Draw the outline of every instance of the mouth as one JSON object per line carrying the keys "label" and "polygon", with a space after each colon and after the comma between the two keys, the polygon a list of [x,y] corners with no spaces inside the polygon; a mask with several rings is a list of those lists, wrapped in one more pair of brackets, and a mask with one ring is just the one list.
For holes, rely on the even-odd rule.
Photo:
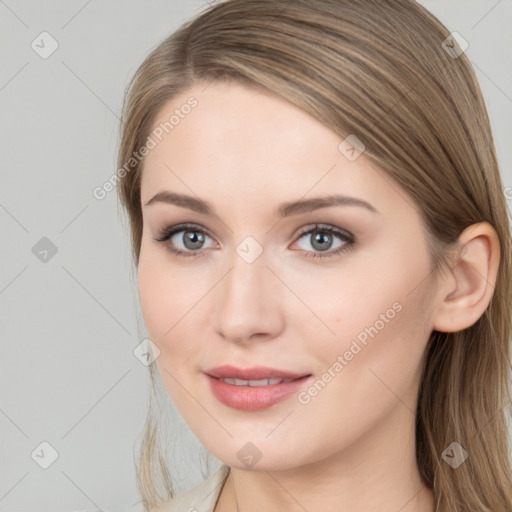
{"label": "mouth", "polygon": [[237,386],[248,386],[252,387],[265,386],[269,386],[293,381],[298,379],[269,379],[251,380],[247,380],[225,377],[227,378],[218,378],[226,383]]}
{"label": "mouth", "polygon": [[291,381],[303,377],[308,374],[302,373],[298,373],[284,370],[261,366],[257,366],[244,369],[228,365],[223,365],[206,370],[205,373],[211,377],[223,379],[227,378],[231,379],[247,381],[272,380],[286,380]]}
{"label": "mouth", "polygon": [[224,366],[215,368],[204,372],[209,382],[211,392],[222,404],[235,409],[247,411],[255,411],[267,408],[284,400],[294,393],[298,391],[312,378],[312,374],[296,374],[286,371],[260,367],[242,370],[237,368]]}

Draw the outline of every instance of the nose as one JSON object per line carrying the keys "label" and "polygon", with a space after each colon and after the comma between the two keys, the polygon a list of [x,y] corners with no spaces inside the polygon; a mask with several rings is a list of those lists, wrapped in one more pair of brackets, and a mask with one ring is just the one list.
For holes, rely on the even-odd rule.
{"label": "nose", "polygon": [[231,260],[232,264],[231,268],[219,284],[215,298],[216,308],[215,320],[217,333],[223,338],[238,344],[244,344],[273,339],[281,333],[284,325],[283,304],[285,288],[283,284],[269,267],[264,252],[254,261],[248,262],[236,252]]}

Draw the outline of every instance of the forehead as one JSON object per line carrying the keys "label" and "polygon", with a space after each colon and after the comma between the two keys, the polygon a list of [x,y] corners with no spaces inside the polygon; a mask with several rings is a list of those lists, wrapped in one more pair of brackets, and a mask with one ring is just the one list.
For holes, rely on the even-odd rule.
{"label": "forehead", "polygon": [[[215,155],[214,163],[218,167],[244,159],[247,166],[282,161],[304,161],[316,166],[323,165],[318,160],[319,154],[326,151],[332,155],[336,154],[339,137],[317,120],[283,99],[240,84],[219,82],[203,86],[196,86],[169,101],[158,114],[154,127],[163,126],[169,128],[169,120],[174,117],[171,131],[163,134],[164,144],[160,144],[148,156],[148,160],[163,156],[169,156],[170,152],[187,155],[187,162],[192,163]],[[194,98],[197,106],[186,108],[189,98]]]}
{"label": "forehead", "polygon": [[359,196],[370,202],[382,202],[382,193],[393,194],[393,189],[377,176],[371,162],[363,154],[353,161],[348,160],[338,148],[343,139],[309,114],[280,98],[240,84],[219,82],[206,85],[197,85],[169,101],[157,115],[152,133],[160,127],[161,138],[147,156],[142,177],[142,202],[146,201],[163,188],[206,198],[230,198],[230,201],[242,201],[251,195],[259,195],[262,203],[296,199],[309,194],[315,196],[323,194],[341,193]]}

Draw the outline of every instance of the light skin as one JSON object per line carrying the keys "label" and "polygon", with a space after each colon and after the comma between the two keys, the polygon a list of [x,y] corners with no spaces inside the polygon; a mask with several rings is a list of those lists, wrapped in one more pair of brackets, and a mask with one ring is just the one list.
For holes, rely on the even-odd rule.
{"label": "light skin", "polygon": [[[426,344],[433,329],[448,332],[464,329],[479,320],[491,299],[499,261],[499,243],[494,229],[485,222],[469,227],[461,234],[450,271],[433,273],[423,226],[413,200],[390,177],[377,170],[364,153],[352,162],[337,147],[343,139],[315,119],[285,101],[238,84],[213,82],[207,87],[198,84],[166,104],[154,123],[164,122],[193,95],[199,104],[147,155],[141,183],[143,232],[138,273],[139,297],[148,333],[161,352],[156,362],[169,395],[194,434],[214,456],[232,468],[214,511],[273,511],[434,512],[434,496],[421,480],[415,459],[414,428],[416,402]],[[224,363],[244,368],[261,365],[322,377],[365,328],[378,325],[378,331],[320,392],[304,405],[295,394],[266,409],[246,412],[225,406],[212,395],[204,370]],[[274,212],[281,203],[335,194],[358,198],[372,205],[376,212],[357,205],[333,206],[280,218]],[[208,200],[216,214],[208,215],[165,202],[146,203],[162,190]],[[354,245],[335,234],[321,246],[310,231],[319,223],[351,233]],[[250,264],[235,249],[250,235],[264,251]],[[236,454],[249,441],[262,453],[259,461],[249,469]],[[184,223],[194,224],[165,242],[154,241],[162,229]],[[182,241],[187,229],[197,235],[206,232],[202,246]],[[381,327],[376,323],[395,303],[403,306]],[[168,251],[169,246],[201,256],[181,258]],[[333,257],[313,258],[306,255],[333,253]],[[333,251],[343,246],[347,249],[334,256]]]}

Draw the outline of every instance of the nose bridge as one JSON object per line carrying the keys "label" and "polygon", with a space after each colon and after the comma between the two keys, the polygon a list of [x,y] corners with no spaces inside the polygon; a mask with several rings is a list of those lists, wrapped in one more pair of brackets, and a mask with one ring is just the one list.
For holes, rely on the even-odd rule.
{"label": "nose bridge", "polygon": [[231,259],[231,270],[225,280],[223,293],[224,297],[223,303],[235,302],[233,305],[240,304],[241,309],[250,306],[253,311],[257,310],[258,306],[265,303],[264,299],[265,291],[269,285],[268,281],[272,274],[267,267],[267,259],[263,252],[263,247],[260,253],[256,256],[255,247],[250,245],[246,242],[242,242],[236,249]]}
{"label": "nose bridge", "polygon": [[268,260],[262,246],[254,239],[246,238],[235,248],[235,252],[230,260],[230,270],[223,280],[220,296],[217,297],[217,329],[224,337],[239,341],[248,339],[254,334],[270,334],[278,327],[276,321],[280,316],[277,296],[275,292],[275,285],[272,281],[276,279],[272,272],[267,268]]}
{"label": "nose bridge", "polygon": [[233,248],[233,252],[228,259],[232,269],[228,278],[229,286],[230,290],[236,294],[243,293],[245,288],[252,288],[246,293],[257,293],[256,287],[259,285],[264,285],[266,274],[270,273],[267,267],[268,259],[268,252],[264,250],[263,245],[251,235],[247,235]]}

